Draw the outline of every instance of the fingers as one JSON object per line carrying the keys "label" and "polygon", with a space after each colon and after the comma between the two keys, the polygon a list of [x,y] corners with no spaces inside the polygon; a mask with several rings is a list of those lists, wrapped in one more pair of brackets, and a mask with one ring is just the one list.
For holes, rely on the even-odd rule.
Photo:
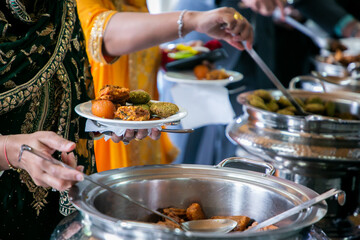
{"label": "fingers", "polygon": [[136,134],[135,139],[140,140],[141,140],[147,137],[149,133],[147,129],[139,129]]}
{"label": "fingers", "polygon": [[[63,191],[71,187],[75,182],[84,180],[83,174],[78,171],[74,169],[69,169],[64,167],[60,165],[54,164],[48,161],[41,158],[35,157],[29,153],[24,154],[24,159],[26,159],[26,162],[31,162],[31,166],[27,166],[27,170],[36,184],[40,186],[47,187],[51,187],[56,189],[60,191]],[[79,166],[78,170],[82,170],[83,166]],[[31,158],[32,162],[29,158]]]}
{"label": "fingers", "polygon": [[152,128],[149,137],[154,140],[158,140],[159,139],[161,135],[161,131],[160,130],[156,128]]}
{"label": "fingers", "polygon": [[[225,22],[227,26],[224,30],[228,33],[227,34],[224,38],[224,40],[240,50],[244,50],[244,45],[243,47],[242,41],[246,41],[247,42],[247,46],[250,50],[252,48],[253,40],[253,31],[252,27],[248,21],[239,13],[233,9],[231,8],[227,10],[229,11],[229,13],[226,18],[224,18]],[[230,18],[228,17],[231,16]]]}
{"label": "fingers", "polygon": [[281,19],[284,20],[285,20],[285,14],[286,16],[285,12],[285,8],[284,4],[282,0],[275,0],[276,7],[274,8],[278,7],[280,11],[281,15]]}
{"label": "fingers", "polygon": [[42,132],[38,132],[34,133],[40,142],[45,145],[52,149],[57,150],[61,152],[69,152],[75,149],[76,145],[75,143],[65,139],[58,135],[54,132],[48,131],[44,131]]}

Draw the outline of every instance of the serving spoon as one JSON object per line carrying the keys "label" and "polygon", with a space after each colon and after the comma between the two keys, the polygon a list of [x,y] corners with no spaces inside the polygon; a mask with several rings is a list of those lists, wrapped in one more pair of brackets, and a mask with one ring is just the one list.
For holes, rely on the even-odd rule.
{"label": "serving spoon", "polygon": [[285,97],[289,100],[296,109],[299,114],[304,116],[309,115],[299,104],[286,89],[279,80],[265,63],[260,57],[254,49],[248,49],[245,41],[242,41],[243,45],[246,51],[252,58],[276,87],[276,88],[280,90]]}
{"label": "serving spoon", "polygon": [[244,232],[248,233],[251,232],[255,232],[255,231],[270,225],[272,225],[281,221],[303,210],[313,206],[314,205],[328,198],[336,195],[337,196],[337,200],[340,205],[343,206],[346,200],[346,195],[344,191],[335,189],[330,189],[330,190],[324,193],[319,195],[316,197],[302,203],[301,204],[289,209],[282,213],[268,219],[249,229],[244,231]]}
{"label": "serving spoon", "polygon": [[[144,204],[140,202],[135,200],[128,195],[121,192],[115,191],[110,187],[98,181],[83,173],[82,174],[84,179],[93,183],[99,186],[116,195],[126,199],[134,204],[155,214],[171,221],[179,226],[183,230],[189,232],[199,232],[226,233],[232,230],[237,226],[237,222],[233,220],[229,219],[215,219],[195,220],[181,223],[170,217],[156,210],[150,208]],[[78,171],[74,168],[50,156],[47,156],[43,153],[25,144],[21,146],[18,162],[19,160],[19,163],[25,150],[41,158],[54,164],[59,165],[66,168]]]}

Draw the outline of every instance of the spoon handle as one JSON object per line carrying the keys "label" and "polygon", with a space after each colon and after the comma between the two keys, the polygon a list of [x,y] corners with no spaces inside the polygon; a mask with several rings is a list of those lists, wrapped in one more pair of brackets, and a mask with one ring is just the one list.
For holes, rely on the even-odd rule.
{"label": "spoon handle", "polygon": [[270,69],[260,57],[256,52],[254,49],[248,49],[245,42],[243,42],[243,44],[245,48],[248,53],[263,71],[272,82],[283,94],[294,106],[298,112],[302,115],[308,115],[298,103],[291,95],[282,84]]}
{"label": "spoon handle", "polygon": [[282,213],[268,219],[262,222],[246,231],[247,232],[253,232],[264,227],[274,224],[291,216],[320,202],[328,198],[338,194],[340,195],[338,199],[340,205],[343,205],[345,201],[345,193],[341,190],[334,189],[330,189],[330,190],[314,198],[304,202],[303,203],[288,210]]}
{"label": "spoon handle", "polygon": [[[181,227],[182,228],[183,228],[182,224],[164,214],[163,214],[156,210],[154,210],[148,207],[142,203],[135,200],[126,194],[119,192],[115,191],[110,187],[98,181],[93,179],[89,176],[83,173],[82,173],[85,180],[89,181],[99,186],[116,195],[126,199],[131,202],[138,206],[151,212],[157,215],[165,218],[175,223]],[[19,156],[19,162],[21,159],[22,155],[24,151],[28,151],[37,156],[41,158],[54,164],[62,166],[66,168],[78,171],[74,168],[54,158],[46,156],[46,155],[39,151],[25,144],[21,146],[21,150]]]}

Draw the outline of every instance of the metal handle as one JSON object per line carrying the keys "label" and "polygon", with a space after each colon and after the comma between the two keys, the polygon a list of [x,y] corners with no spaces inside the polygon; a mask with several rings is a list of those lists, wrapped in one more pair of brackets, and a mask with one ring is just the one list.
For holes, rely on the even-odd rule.
{"label": "metal handle", "polygon": [[267,170],[266,173],[273,176],[276,170],[273,165],[270,164],[263,161],[260,161],[247,158],[239,157],[231,157],[223,160],[218,164],[215,166],[220,167],[224,167],[228,164],[233,163],[244,163],[246,164],[264,168]]}
{"label": "metal handle", "polygon": [[248,230],[245,231],[248,232],[253,232],[257,230],[267,226],[272,225],[293,215],[318,203],[328,198],[336,195],[337,197],[338,202],[341,206],[344,205],[346,198],[345,192],[341,190],[333,189],[330,190],[314,198],[304,202],[299,205],[292,208],[284,212],[264,221],[255,226]]}
{"label": "metal handle", "polygon": [[[178,222],[174,219],[163,214],[156,210],[151,209],[142,203],[135,200],[126,194],[119,192],[114,191],[113,189],[106,185],[98,181],[93,179],[89,176],[83,173],[82,173],[85,180],[89,181],[99,186],[116,195],[126,199],[127,200],[142,208],[147,210],[155,214],[165,218],[171,221],[180,226],[183,230],[187,230],[186,226],[184,226],[180,223]],[[78,171],[70,166],[62,162],[51,157],[47,156],[41,152],[27,145],[22,145],[21,148],[18,161],[21,161],[22,156],[24,151],[27,151],[41,158],[54,164],[62,166],[66,168]]]}
{"label": "metal handle", "polygon": [[292,79],[291,80],[289,84],[289,89],[292,90],[297,89],[296,86],[297,83],[306,82],[310,82],[315,83],[321,86],[323,92],[326,92],[326,88],[324,84],[320,79],[310,76],[298,76]]}
{"label": "metal handle", "polygon": [[[293,27],[298,30],[298,31],[311,38],[316,45],[320,48],[325,48],[327,49],[329,47],[328,40],[327,38],[321,37],[317,35],[314,31],[289,16],[285,16],[284,21],[285,19],[285,22]],[[281,14],[279,9],[276,9],[273,13],[273,17],[276,19],[281,19]]]}

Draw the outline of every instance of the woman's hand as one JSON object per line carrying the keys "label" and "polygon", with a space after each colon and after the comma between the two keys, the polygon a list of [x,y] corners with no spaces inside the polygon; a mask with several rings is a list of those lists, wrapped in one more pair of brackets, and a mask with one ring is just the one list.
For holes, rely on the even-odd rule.
{"label": "woman's hand", "polygon": [[258,13],[264,16],[271,16],[276,9],[277,8],[281,9],[280,10],[282,18],[283,17],[285,16],[284,9],[284,8],[286,1],[282,0],[242,0],[240,4],[240,8],[244,6],[252,9],[253,11]]}
{"label": "woman's hand", "polygon": [[147,129],[137,129],[139,130],[131,129],[127,129],[124,135],[122,136],[118,136],[114,133],[112,133],[112,138],[110,139],[116,143],[122,141],[126,144],[128,144],[131,140],[135,139],[136,140],[141,140],[147,137],[148,135],[151,139],[156,140],[160,139],[161,133],[157,128],[152,128],[151,131],[150,136]]}
{"label": "woman's hand", "polygon": [[[193,29],[199,32],[204,33],[213,38],[217,39],[221,39],[226,41],[235,47],[241,50],[244,50],[244,45],[243,47],[242,41],[246,41],[247,48],[251,49],[253,42],[253,31],[252,27],[246,19],[239,13],[235,9],[227,7],[225,7],[203,12],[195,12],[191,11],[187,12],[184,16],[184,28],[188,28]],[[196,26],[192,26],[193,23]],[[189,30],[185,31],[188,32]]]}
{"label": "woman's hand", "polygon": [[[75,149],[76,145],[75,143],[67,140],[57,135],[56,133],[48,131],[42,131],[31,134],[9,135],[6,144],[6,149],[8,160],[12,166],[26,170],[30,174],[36,185],[55,188],[60,191],[63,191],[69,188],[77,181],[83,181],[83,175],[79,171],[83,171],[83,166],[76,166],[76,160],[73,153],[68,153]],[[20,150],[22,144],[26,144],[50,157],[56,150],[62,152],[62,159],[64,163],[78,170],[78,171],[70,169],[54,164],[39,157],[29,152],[25,151],[19,163],[18,159]],[[6,136],[2,136],[4,139]]]}

